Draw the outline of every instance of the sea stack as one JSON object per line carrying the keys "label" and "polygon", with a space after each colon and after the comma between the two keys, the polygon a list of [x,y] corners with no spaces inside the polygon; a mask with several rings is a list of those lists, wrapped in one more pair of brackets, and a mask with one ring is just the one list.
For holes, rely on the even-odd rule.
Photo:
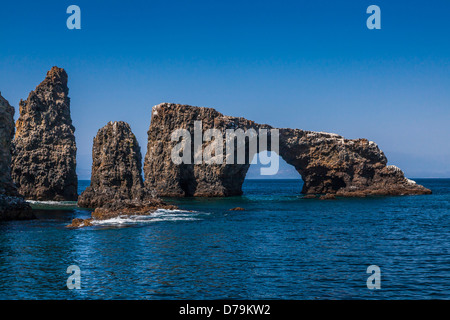
{"label": "sea stack", "polygon": [[44,79],[29,95],[26,101],[20,101],[20,116],[16,123],[16,132],[13,144],[12,177],[20,193],[27,199],[37,200],[68,201],[76,201],[77,195],[76,154],[75,129],[72,123],[70,112],[70,100],[68,96],[69,89],[67,85],[68,77],[64,69],[53,66]]}
{"label": "sea stack", "polygon": [[9,104],[7,100],[2,97],[0,92],[0,221],[5,220],[13,220],[30,219],[34,218],[29,204],[19,195],[11,177],[11,142],[14,135],[14,108]]}
{"label": "sea stack", "polygon": [[110,122],[99,130],[93,142],[92,156],[93,160],[90,186],[81,194],[78,200],[78,206],[88,208],[95,208],[91,219],[74,219],[70,227],[90,226],[93,220],[102,220],[123,215],[146,215],[160,208],[175,209],[175,206],[168,205],[157,198],[154,190],[144,187],[141,171],[141,164],[142,158],[139,144],[127,123],[121,121],[117,122]]}
{"label": "sea stack", "polygon": [[102,207],[107,204],[125,200],[132,200],[141,201],[154,198],[151,192],[145,189],[141,172],[141,163],[142,159],[140,147],[128,123],[120,121],[118,122],[110,122],[105,126],[99,130],[93,141],[92,157],[93,161],[92,165],[91,182],[90,186],[81,194],[78,200],[79,207],[94,208]]}
{"label": "sea stack", "polygon": [[[338,134],[322,132],[314,132],[297,129],[279,128],[279,155],[299,172],[304,182],[302,193],[313,196],[326,195],[328,199],[333,195],[345,197],[363,197],[369,195],[396,195],[431,194],[430,190],[406,178],[400,168],[388,164],[387,158],[375,143],[366,139],[346,139]],[[248,143],[246,143],[245,151],[247,161],[243,164],[227,164],[225,160],[220,164],[194,163],[194,153],[204,152],[207,147],[213,143],[218,143],[214,139],[203,144],[200,149],[191,153],[191,164],[182,163],[177,164],[172,161],[172,151],[179,141],[173,141],[171,134],[178,129],[187,129],[191,144],[194,140],[194,121],[201,121],[203,137],[207,129],[216,129],[223,135],[222,145],[226,146],[225,132],[229,129],[241,129],[245,132],[250,129],[276,129],[268,125],[256,123],[241,117],[232,117],[224,115],[214,109],[166,103],[153,107],[150,127],[148,133],[148,146],[144,164],[145,182],[147,187],[156,189],[159,196],[173,197],[182,196],[193,196],[208,197],[241,195],[243,182],[250,165],[248,159],[252,159],[254,154],[249,154]],[[271,151],[269,146],[263,150],[260,144],[258,152],[266,150]],[[226,159],[225,146],[223,152],[223,159]],[[234,143],[234,153],[236,156],[237,147]]]}

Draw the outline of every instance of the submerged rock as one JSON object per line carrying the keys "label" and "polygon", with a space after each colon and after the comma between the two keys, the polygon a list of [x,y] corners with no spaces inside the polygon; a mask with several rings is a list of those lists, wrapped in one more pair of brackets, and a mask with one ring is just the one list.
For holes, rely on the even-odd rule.
{"label": "submerged rock", "polygon": [[39,200],[66,201],[73,201],[77,199],[76,150],[74,131],[70,114],[70,102],[67,84],[68,77],[64,69],[53,66],[44,79],[29,95],[26,101],[20,101],[20,115],[16,125],[16,133],[13,146],[12,177],[20,192],[26,199]]}
{"label": "submerged rock", "polygon": [[321,200],[335,200],[336,198],[337,197],[333,194],[324,194],[326,195],[322,195],[318,198]]}
{"label": "submerged rock", "polygon": [[14,122],[13,118],[14,114],[14,108],[9,104],[7,100],[2,97],[0,92],[0,220],[13,220],[30,219],[34,218],[30,205],[19,195],[11,177],[11,141],[14,135]]}
{"label": "submerged rock", "polygon": [[91,218],[83,222],[76,218],[69,227],[90,226],[94,220],[103,220],[125,215],[147,215],[158,209],[176,209],[177,207],[168,204],[157,198],[154,190],[144,186],[141,171],[141,162],[142,158],[139,145],[130,127],[127,123],[121,121],[117,122],[110,122],[99,130],[93,142],[91,184],[79,197],[78,202],[79,207],[95,208]]}
{"label": "submerged rock", "polygon": [[229,211],[245,211],[245,209],[241,207],[237,207],[229,209]]}
{"label": "submerged rock", "polygon": [[[309,195],[329,194],[338,196],[395,195],[418,194],[430,194],[430,190],[407,179],[401,170],[394,166],[388,166],[386,157],[374,142],[363,139],[350,140],[336,134],[283,128],[279,130],[279,155],[289,164],[293,165],[300,174],[304,182],[302,193]],[[187,129],[190,133],[191,141],[194,141],[194,121],[202,121],[202,134],[208,129],[217,129],[224,135],[226,129],[272,129],[269,125],[261,124],[242,118],[226,116],[211,108],[194,107],[185,105],[163,103],[153,107],[150,127],[148,133],[148,146],[144,164],[145,182],[148,187],[155,188],[159,196],[203,196],[207,197],[241,195],[243,182],[250,165],[248,160],[243,164],[207,164],[194,164],[194,151],[191,156],[191,164],[175,164],[171,158],[171,151],[180,142],[171,140],[172,133],[178,129]],[[203,152],[211,142],[202,144],[200,152]],[[252,158],[246,145],[246,159]],[[227,156],[224,147],[223,159]],[[226,141],[224,136],[223,144],[225,147]],[[265,149],[270,151],[270,147]]]}

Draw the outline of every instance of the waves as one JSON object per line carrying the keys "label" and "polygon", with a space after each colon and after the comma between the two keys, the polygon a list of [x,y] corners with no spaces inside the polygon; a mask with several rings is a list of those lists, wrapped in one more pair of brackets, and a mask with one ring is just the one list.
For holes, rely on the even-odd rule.
{"label": "waves", "polygon": [[[205,215],[209,215],[211,213],[200,212],[196,211],[178,210],[159,209],[147,215],[124,215],[109,219],[92,221],[92,226],[129,226],[159,222],[191,221],[202,220]],[[77,202],[71,201],[44,201],[26,200],[31,205],[33,209],[40,210],[48,210],[52,211],[57,210],[75,210],[76,213],[90,214],[90,211],[77,207]]]}
{"label": "waves", "polygon": [[159,222],[191,221],[203,220],[201,218],[210,213],[195,212],[178,210],[159,209],[154,212],[147,215],[136,215],[128,216],[130,215],[116,217],[114,218],[102,220],[95,220],[91,222],[95,226],[127,226],[143,224]]}

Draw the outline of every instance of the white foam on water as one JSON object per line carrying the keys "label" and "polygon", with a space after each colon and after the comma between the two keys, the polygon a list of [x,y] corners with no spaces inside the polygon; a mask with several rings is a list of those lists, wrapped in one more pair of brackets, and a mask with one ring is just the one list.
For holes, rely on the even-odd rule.
{"label": "white foam on water", "polygon": [[74,201],[42,201],[30,200],[26,200],[26,202],[27,202],[34,205],[40,205],[57,206],[76,206],[76,202]]}
{"label": "white foam on water", "polygon": [[175,210],[159,209],[147,215],[125,215],[109,219],[101,220],[96,220],[92,221],[92,225],[109,226],[117,226],[134,225],[138,224],[159,222],[168,221],[172,222],[175,221],[191,221],[202,220],[200,216],[203,215],[207,215],[210,213],[191,212],[180,210]]}

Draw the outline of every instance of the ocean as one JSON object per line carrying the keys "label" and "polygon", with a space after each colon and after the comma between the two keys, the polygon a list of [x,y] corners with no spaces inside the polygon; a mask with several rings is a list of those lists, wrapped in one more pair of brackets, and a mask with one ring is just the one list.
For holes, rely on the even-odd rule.
{"label": "ocean", "polygon": [[[33,203],[38,219],[29,221],[0,222],[0,299],[446,299],[450,298],[450,179],[415,179],[419,183],[433,190],[433,195],[326,200],[303,199],[300,192],[302,180],[245,180],[244,195],[240,197],[202,199],[198,198],[166,199],[180,207],[179,211],[160,210],[149,216],[110,220],[91,227],[72,230],[65,227],[75,217],[88,218],[91,212],[76,207],[73,203]],[[81,271],[81,289],[68,290],[66,284],[68,278],[67,267],[77,265]],[[381,273],[380,289],[369,290],[366,283],[369,276],[366,269],[372,265],[379,266]],[[80,193],[90,181],[79,181]],[[228,211],[235,207],[243,207],[246,211]]]}

